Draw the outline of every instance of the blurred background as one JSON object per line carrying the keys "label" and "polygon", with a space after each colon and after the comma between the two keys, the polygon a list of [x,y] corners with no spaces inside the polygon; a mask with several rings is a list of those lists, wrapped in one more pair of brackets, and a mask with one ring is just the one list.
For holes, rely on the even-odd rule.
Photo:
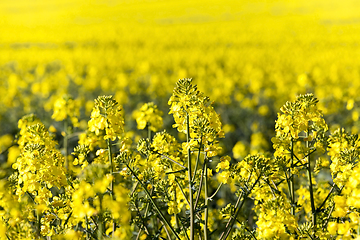
{"label": "blurred background", "polygon": [[136,124],[132,113],[144,103],[152,101],[164,112],[164,128],[171,132],[172,116],[168,115],[168,101],[177,80],[181,78],[193,78],[200,90],[210,97],[223,122],[226,136],[223,142],[224,152],[240,160],[248,153],[272,151],[271,140],[279,108],[287,101],[293,101],[298,94],[313,93],[320,100],[319,104],[331,129],[341,126],[354,133],[359,133],[360,49],[360,2],[353,0],[273,1],[239,0],[235,1],[219,0],[196,1],[114,0],[56,0],[52,1],[38,0],[1,0],[0,5],[0,133],[0,147],[2,151],[9,146],[17,131],[17,122],[24,114],[35,113],[48,127],[53,124],[58,131],[62,131],[63,125],[51,119],[55,100],[67,93],[81,103],[81,118],[80,131],[85,128],[95,98],[99,95],[114,95],[118,102],[124,106],[128,131],[136,131]]}

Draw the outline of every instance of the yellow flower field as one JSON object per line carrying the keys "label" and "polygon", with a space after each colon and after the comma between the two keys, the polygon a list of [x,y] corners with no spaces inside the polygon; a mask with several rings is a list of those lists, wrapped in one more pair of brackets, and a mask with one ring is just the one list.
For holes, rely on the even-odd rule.
{"label": "yellow flower field", "polygon": [[131,0],[45,0],[0,1],[0,221],[0,239],[191,239],[359,239],[359,167],[360,97],[360,2],[353,0],[333,0],[295,1],[277,0],[260,1],[240,0],[179,1]]}

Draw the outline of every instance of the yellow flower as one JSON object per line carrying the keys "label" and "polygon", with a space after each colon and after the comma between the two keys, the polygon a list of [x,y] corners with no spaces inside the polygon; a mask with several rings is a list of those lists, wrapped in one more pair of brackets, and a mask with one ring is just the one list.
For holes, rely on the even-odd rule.
{"label": "yellow flower", "polygon": [[121,106],[117,106],[118,104],[113,98],[112,96],[99,96],[95,101],[95,106],[92,111],[90,120],[88,123],[88,128],[90,132],[95,132],[96,135],[100,135],[100,131],[105,130],[104,139],[105,140],[107,139],[114,140],[118,137],[120,139],[122,134],[124,130],[124,121],[122,108]]}
{"label": "yellow flower", "polygon": [[162,126],[163,124],[163,120],[161,116],[163,115],[162,111],[158,110],[157,105],[151,102],[142,105],[142,106],[139,110],[134,112],[134,116],[136,120],[138,129],[143,129],[147,126],[149,126],[150,130],[154,132],[158,131]]}
{"label": "yellow flower", "polygon": [[228,156],[224,156],[226,157],[222,157],[221,156],[220,161],[217,166],[216,169],[217,172],[219,172],[219,170],[228,170],[230,165],[231,158]]}
{"label": "yellow flower", "polygon": [[329,222],[328,225],[327,229],[331,235],[335,235],[337,232],[338,227],[338,223],[334,222]]}
{"label": "yellow flower", "polygon": [[74,126],[77,127],[79,126],[78,118],[80,115],[79,107],[80,103],[78,100],[74,100],[69,96],[65,95],[55,100],[53,110],[54,108],[54,114],[53,112],[52,118],[56,121],[62,121],[69,117],[69,118]]}

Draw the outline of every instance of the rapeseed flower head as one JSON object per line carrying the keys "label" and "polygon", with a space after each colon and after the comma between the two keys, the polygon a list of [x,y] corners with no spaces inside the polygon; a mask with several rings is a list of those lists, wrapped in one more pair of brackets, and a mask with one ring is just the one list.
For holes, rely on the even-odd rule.
{"label": "rapeseed flower head", "polygon": [[357,135],[352,135],[348,133],[343,129],[338,129],[332,134],[330,136],[328,140],[328,155],[330,156],[331,160],[330,168],[333,180],[338,186],[343,186],[350,176],[351,176],[353,167],[356,165],[358,157],[360,153],[360,143]]}
{"label": "rapeseed flower head", "polygon": [[46,188],[50,188],[53,186],[60,188],[67,185],[65,175],[64,158],[59,151],[55,147],[56,143],[49,134],[44,125],[40,123],[26,127],[26,131],[22,131],[20,149],[20,156],[13,165],[13,168],[17,170],[19,174],[17,177],[18,188],[17,186],[17,194],[19,198],[26,192],[36,195],[35,201],[39,203],[45,203],[50,196],[51,198],[51,192]]}
{"label": "rapeseed flower head", "polygon": [[54,108],[54,114],[53,112],[52,118],[56,121],[62,121],[68,118],[70,119],[74,127],[78,127],[79,123],[78,119],[80,115],[79,107],[80,109],[80,104],[79,100],[75,100],[70,97],[71,96],[65,95],[55,100],[53,110]]}
{"label": "rapeseed flower head", "polygon": [[115,99],[111,96],[99,96],[95,101],[95,106],[91,113],[91,118],[88,123],[88,127],[90,132],[95,132],[96,135],[101,135],[100,131],[105,131],[104,140],[109,139],[113,141],[117,138],[121,139],[121,136],[124,131],[124,120],[122,107],[118,105]]}
{"label": "rapeseed flower head", "polygon": [[162,128],[163,123],[163,119],[162,118],[163,112],[159,110],[157,106],[153,102],[149,102],[142,105],[140,109],[134,112],[134,116],[136,120],[138,129],[143,129],[147,126],[149,127],[151,131],[155,132]]}
{"label": "rapeseed flower head", "polygon": [[[315,148],[319,151],[325,151],[326,145],[325,132],[329,129],[322,116],[321,112],[317,107],[318,100],[311,94],[307,94],[305,95],[299,95],[294,102],[287,102],[281,109],[282,113],[278,113],[278,118],[275,126],[276,136],[271,139],[275,152],[275,157],[283,157],[290,158],[290,154],[292,147],[292,145],[300,139],[305,142],[309,142],[311,147]],[[299,157],[304,156],[302,148],[298,145],[299,148],[296,147],[291,151]],[[305,137],[299,136],[303,133]]]}
{"label": "rapeseed flower head", "polygon": [[[173,127],[177,128],[179,132],[187,133],[186,125],[188,120],[190,133],[189,134],[190,138],[204,145],[205,152],[208,152],[208,158],[218,154],[220,150],[218,146],[217,138],[223,138],[224,134],[219,116],[211,105],[210,99],[197,90],[197,86],[192,84],[192,80],[184,78],[178,81],[171,97],[168,103],[170,106],[170,110],[169,114],[173,115],[175,122]],[[189,145],[184,148],[190,147]]]}

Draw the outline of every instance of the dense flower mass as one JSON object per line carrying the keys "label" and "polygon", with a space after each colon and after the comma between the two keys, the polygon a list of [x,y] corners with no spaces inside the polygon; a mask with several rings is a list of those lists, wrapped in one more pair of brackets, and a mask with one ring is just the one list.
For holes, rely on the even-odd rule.
{"label": "dense flower mass", "polygon": [[155,132],[161,128],[163,124],[162,114],[163,114],[154,103],[150,102],[151,103],[145,103],[138,111],[134,112],[134,116],[136,120],[138,129],[143,129],[147,126],[149,127],[151,131]]}
{"label": "dense flower mass", "polygon": [[121,138],[121,134],[123,133],[124,122],[122,108],[123,107],[117,106],[119,104],[114,100],[112,96],[99,96],[95,101],[95,106],[91,113],[91,119],[88,123],[88,127],[90,132],[94,132],[98,136],[101,130],[105,131],[104,139],[110,139],[114,141],[117,138]]}
{"label": "dense flower mass", "polygon": [[3,33],[0,42],[0,239],[143,239],[219,240],[268,239],[360,239],[360,170],[359,166],[360,98],[360,56],[358,11],[360,2],[352,0],[272,1],[231,0],[195,1],[115,0],[107,1],[61,0],[17,1],[0,1],[0,27]]}
{"label": "dense flower mass", "polygon": [[80,126],[79,125],[78,119],[80,114],[79,107],[80,109],[80,102],[75,100],[68,96],[64,96],[62,97],[57,99],[54,104],[54,112],[52,116],[52,118],[56,121],[62,121],[68,118],[71,120],[72,124],[76,127]]}
{"label": "dense flower mass", "polygon": [[197,86],[192,84],[192,79],[180,79],[178,82],[168,103],[171,106],[169,114],[173,114],[175,122],[176,123],[172,126],[177,128],[179,132],[182,132],[189,135],[192,140],[182,145],[186,152],[187,149],[195,147],[199,144],[204,144],[204,150],[208,153],[208,157],[216,156],[221,149],[216,140],[218,138],[223,138],[224,134],[219,116],[211,105],[210,99],[197,90]]}
{"label": "dense flower mass", "polygon": [[[216,234],[219,239],[295,239],[299,237],[317,239],[354,239],[359,224],[358,203],[359,142],[357,134],[350,134],[341,128],[330,133],[313,94],[299,95],[294,102],[288,102],[282,107],[275,125],[275,135],[272,139],[274,152],[251,154],[244,157],[247,147],[240,140],[233,149],[235,159],[228,155],[223,155],[219,139],[225,136],[219,116],[210,102],[190,79],[179,79],[169,101],[170,111],[176,123],[172,126],[187,137],[182,141],[166,131],[151,133],[160,129],[162,121],[161,114],[153,103],[147,103],[135,114],[139,130],[148,126],[146,139],[125,131],[125,118],[122,108],[112,96],[100,96],[95,100],[86,132],[79,134],[78,143],[70,156],[67,147],[72,135],[63,135],[64,148],[59,149],[54,137],[34,114],[25,116],[17,122],[20,129],[16,141],[19,153],[12,165],[12,173],[8,178],[0,181],[0,203],[1,209],[0,230],[7,232],[2,238],[24,238],[27,234],[31,238],[58,236],[67,239],[77,238],[82,239],[100,238],[141,239],[161,237],[184,239],[210,238],[212,230],[219,229]],[[229,194],[225,191],[235,192],[229,203],[221,194]],[[65,159],[71,159],[71,165],[65,168]],[[139,139],[136,149],[132,139]],[[65,114],[61,121],[67,121]],[[227,186],[228,190],[223,190],[222,186]]]}

